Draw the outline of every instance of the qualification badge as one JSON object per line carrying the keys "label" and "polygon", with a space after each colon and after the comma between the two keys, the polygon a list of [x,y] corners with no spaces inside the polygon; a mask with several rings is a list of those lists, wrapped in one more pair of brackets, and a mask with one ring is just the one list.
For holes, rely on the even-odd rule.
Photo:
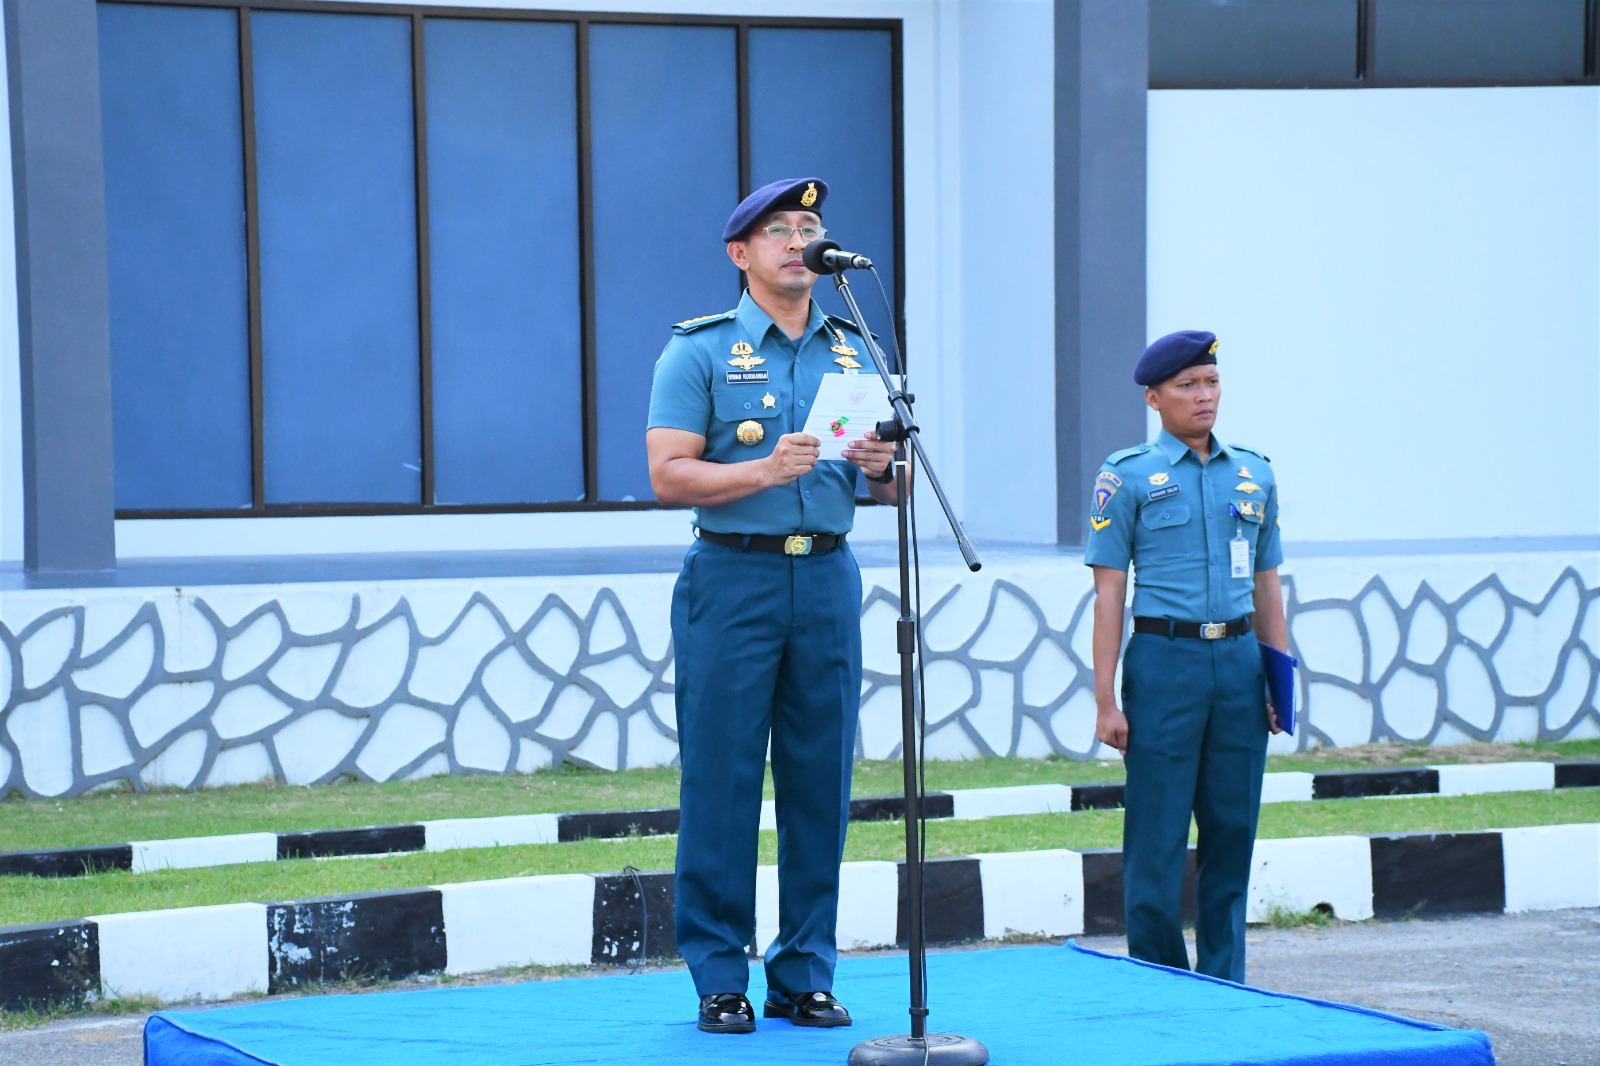
{"label": "qualification badge", "polygon": [[761,442],[764,438],[764,428],[761,422],[754,420],[747,420],[740,423],[736,431],[737,440],[748,446],[752,446]]}
{"label": "qualification badge", "polygon": [[1250,479],[1253,475],[1248,470],[1246,466],[1241,465],[1238,471],[1237,476],[1243,479]]}
{"label": "qualification badge", "polygon": [[1260,486],[1250,481],[1244,481],[1235,487],[1235,491],[1239,491],[1248,494],[1252,494],[1261,490]]}
{"label": "qualification badge", "polygon": [[773,409],[776,405],[776,400],[769,392],[762,397],[763,409]]}
{"label": "qualification badge", "polygon": [[754,356],[754,349],[746,341],[739,341],[732,346],[730,352],[734,357],[727,362],[743,371],[747,371],[765,362],[764,357]]}
{"label": "qualification badge", "polygon": [[836,328],[834,332],[837,342],[830,350],[840,357],[833,361],[847,369],[858,369],[862,365],[852,357],[859,354],[857,350],[849,345],[842,330]]}
{"label": "qualification badge", "polygon": [[1169,475],[1165,472],[1159,472],[1149,475],[1148,480],[1151,485],[1158,486],[1166,484],[1169,480]]}

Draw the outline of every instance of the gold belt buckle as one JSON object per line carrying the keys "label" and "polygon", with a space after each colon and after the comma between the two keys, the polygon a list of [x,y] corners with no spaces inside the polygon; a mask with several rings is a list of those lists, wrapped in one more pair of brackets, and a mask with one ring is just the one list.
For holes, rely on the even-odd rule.
{"label": "gold belt buckle", "polygon": [[1201,624],[1201,635],[1203,639],[1210,640],[1214,640],[1224,638],[1227,632],[1227,623],[1221,623],[1209,622]]}
{"label": "gold belt buckle", "polygon": [[805,556],[810,554],[812,550],[812,537],[796,534],[788,537],[784,544],[784,553],[789,556]]}

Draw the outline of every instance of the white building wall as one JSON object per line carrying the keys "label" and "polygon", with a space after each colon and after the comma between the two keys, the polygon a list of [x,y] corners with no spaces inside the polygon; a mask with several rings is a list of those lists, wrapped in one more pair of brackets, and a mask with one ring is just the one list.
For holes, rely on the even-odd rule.
{"label": "white building wall", "polygon": [[[1044,0],[967,0],[957,5],[959,91],[947,106],[959,107],[959,136],[950,165],[959,169],[959,190],[949,201],[960,214],[959,244],[937,249],[936,268],[950,276],[959,302],[960,334],[944,339],[943,411],[958,410],[962,432],[960,494],[969,531],[975,537],[1042,543],[1056,540],[1055,443],[1054,102],[1054,25],[1052,5]],[[934,513],[922,525],[944,532],[942,518]],[[948,421],[929,430],[948,432]],[[919,223],[908,212],[908,230]]]}
{"label": "white building wall", "polygon": [[1219,333],[1225,393],[1218,434],[1270,453],[1285,487],[1282,527],[1290,543],[1600,535],[1600,139],[1600,89],[1553,87],[1331,91],[1162,91],[1150,93],[1149,334],[1199,327]]}

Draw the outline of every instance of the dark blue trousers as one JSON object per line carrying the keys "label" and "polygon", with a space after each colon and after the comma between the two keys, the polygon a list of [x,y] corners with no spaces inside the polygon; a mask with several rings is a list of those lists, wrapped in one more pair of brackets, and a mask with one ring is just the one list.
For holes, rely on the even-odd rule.
{"label": "dark blue trousers", "polygon": [[1128,947],[1135,958],[1185,970],[1189,966],[1180,917],[1180,900],[1191,813],[1197,826],[1198,898],[1196,971],[1241,983],[1245,974],[1245,918],[1252,849],[1259,810],[1268,728],[1262,665],[1256,638],[1250,634],[1213,641],[1136,633],[1131,637],[1123,663],[1123,708],[1129,722],[1123,856]]}
{"label": "dark blue trousers", "polygon": [[847,545],[822,555],[797,557],[742,551],[699,541],[690,548],[674,591],[672,610],[678,727],[682,772],[675,896],[677,942],[700,995],[746,991],[749,975],[747,948],[754,938],[758,825],[769,740],[778,827],[779,931],[765,958],[768,987],[785,992],[830,991],[835,967],[837,907],[861,689],[860,575]]}

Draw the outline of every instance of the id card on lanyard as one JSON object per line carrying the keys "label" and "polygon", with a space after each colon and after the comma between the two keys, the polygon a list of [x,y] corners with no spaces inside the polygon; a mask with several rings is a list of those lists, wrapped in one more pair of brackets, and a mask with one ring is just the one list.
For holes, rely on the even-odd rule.
{"label": "id card on lanyard", "polygon": [[1237,579],[1250,578],[1250,568],[1249,545],[1242,531],[1242,518],[1236,505],[1230,504],[1230,511],[1236,522],[1236,532],[1230,543],[1230,577]]}

